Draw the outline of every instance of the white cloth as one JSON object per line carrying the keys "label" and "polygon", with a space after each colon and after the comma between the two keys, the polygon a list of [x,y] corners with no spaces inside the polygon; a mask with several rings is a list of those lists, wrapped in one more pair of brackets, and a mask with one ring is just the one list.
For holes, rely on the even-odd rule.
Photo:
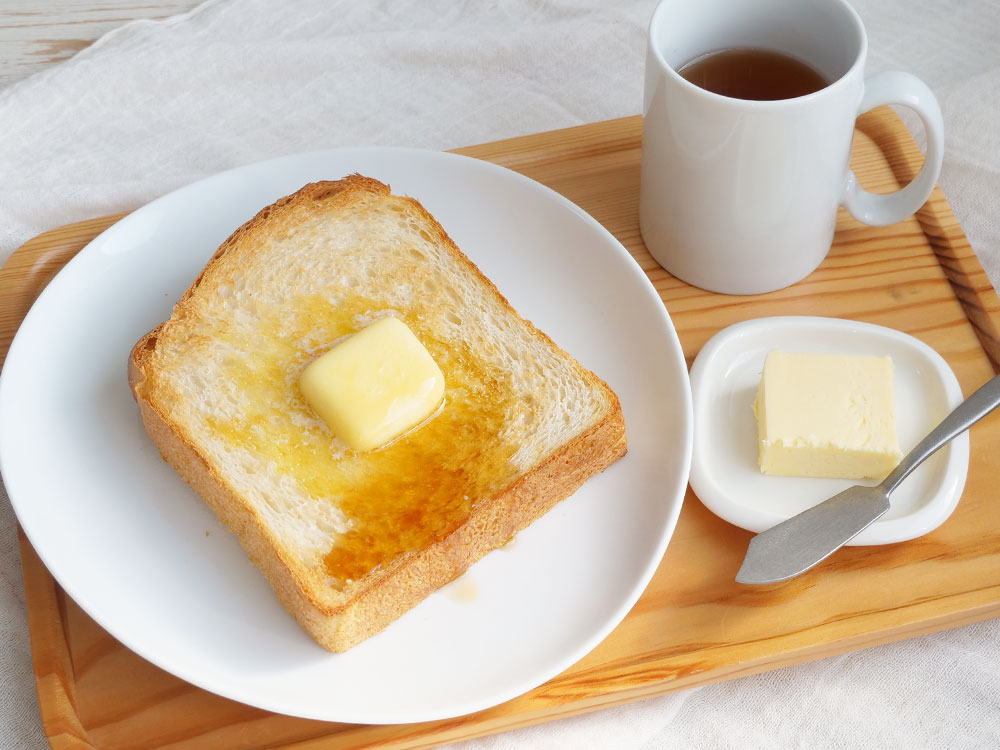
{"label": "white cloth", "polygon": [[[210,173],[285,153],[348,145],[400,145],[443,149],[640,113],[646,27],[655,0],[513,0],[503,3],[391,0],[379,3],[246,0],[211,0],[189,13],[158,22],[138,21],[114,31],[70,60],[0,92],[0,262],[31,236],[64,223],[129,209]],[[460,744],[465,748],[729,748],[779,747],[1000,748],[1000,621],[994,621]],[[870,34],[869,70],[906,69],[924,79],[940,96],[946,124],[946,157],[940,183],[995,286],[1000,279],[1000,226],[994,208],[1000,189],[1000,6],[988,0],[856,0]],[[0,498],[0,652],[0,747],[44,748],[37,710],[13,514],[5,496]]]}

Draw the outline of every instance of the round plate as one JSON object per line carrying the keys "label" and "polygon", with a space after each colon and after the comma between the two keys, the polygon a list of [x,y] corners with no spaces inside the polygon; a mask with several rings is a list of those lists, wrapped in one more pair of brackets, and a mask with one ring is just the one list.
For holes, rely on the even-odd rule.
{"label": "round plate", "polygon": [[[690,480],[693,491],[709,509],[728,522],[754,532],[761,532],[862,481],[771,476],[761,474],[758,467],[756,422],[752,408],[767,352],[775,348],[793,352],[890,355],[894,364],[894,393],[897,430],[901,451],[908,452],[963,400],[959,383],[944,359],[924,343],[897,330],[854,321],[813,317],[770,317],[742,322],[718,332],[702,349],[690,369],[695,415],[695,446]],[[897,542],[921,536],[938,527],[952,513],[964,488],[969,458],[969,440],[966,432],[926,461],[892,493],[890,510],[847,544],[870,545]]]}
{"label": "round plate", "polygon": [[[691,457],[692,411],[684,358],[672,324],[651,284],[625,249],[589,215],[551,190],[511,171],[478,160],[444,153],[399,149],[350,149],[295,155],[226,172],[173,192],[126,217],[85,247],[46,288],[20,327],[0,378],[0,466],[14,509],[33,547],[64,590],[111,634],[149,661],[202,688],[267,710],[323,720],[371,723],[415,722],[465,714],[508,700],[556,675],[587,653],[625,616],[652,576],[672,534],[683,500]],[[436,593],[378,635],[340,656],[320,649],[278,604],[266,581],[211,512],[159,456],[142,426],[127,384],[126,364],[133,342],[170,315],[172,306],[227,235],[261,208],[311,181],[337,178],[360,171],[418,199],[520,312],[614,388],[622,401],[629,442],[629,455],[519,535],[513,545],[490,554],[455,584]]]}

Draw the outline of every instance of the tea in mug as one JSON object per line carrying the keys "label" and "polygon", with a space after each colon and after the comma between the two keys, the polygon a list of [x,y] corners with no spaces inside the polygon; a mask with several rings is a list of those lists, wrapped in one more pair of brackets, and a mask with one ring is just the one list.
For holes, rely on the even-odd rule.
{"label": "tea in mug", "polygon": [[819,91],[829,84],[825,77],[809,65],[787,54],[761,48],[733,48],[710,53],[699,57],[683,66],[678,72],[686,80],[706,90],[730,98],[765,101],[795,98]]}

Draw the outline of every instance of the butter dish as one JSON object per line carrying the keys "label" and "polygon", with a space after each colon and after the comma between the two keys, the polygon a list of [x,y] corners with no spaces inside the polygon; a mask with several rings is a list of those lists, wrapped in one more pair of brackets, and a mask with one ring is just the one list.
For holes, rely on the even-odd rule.
{"label": "butter dish", "polygon": [[[766,354],[773,349],[813,353],[887,355],[893,359],[896,423],[900,447],[905,454],[963,399],[956,377],[944,359],[925,343],[897,330],[850,320],[796,316],[753,319],[725,328],[704,344],[690,371],[695,420],[693,457],[690,481],[692,489],[706,507],[725,521],[754,532],[761,532],[854,484],[858,480],[768,476],[759,472],[757,456],[757,428],[753,405]],[[893,493],[891,508],[882,518],[852,540],[851,545],[873,545],[904,541],[926,534],[943,523],[954,510],[964,487],[969,461],[969,438],[965,433],[926,462]]]}

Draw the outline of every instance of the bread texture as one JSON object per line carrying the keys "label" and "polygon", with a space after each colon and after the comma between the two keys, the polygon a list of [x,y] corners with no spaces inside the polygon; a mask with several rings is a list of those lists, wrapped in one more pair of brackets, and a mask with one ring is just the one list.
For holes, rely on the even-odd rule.
{"label": "bread texture", "polygon": [[[313,183],[263,209],[223,243],[163,323],[136,343],[129,360],[129,381],[147,431],[162,455],[214,510],[269,580],[280,602],[323,648],[341,652],[376,633],[489,552],[499,547],[626,452],[625,424],[617,396],[602,380],[579,364],[518,313],[415,199],[392,195],[388,185],[353,174],[339,181]],[[335,343],[383,316],[398,316],[417,335],[445,374],[445,404],[433,418],[382,449],[365,453],[348,450],[306,404],[297,386],[303,368]]]}

